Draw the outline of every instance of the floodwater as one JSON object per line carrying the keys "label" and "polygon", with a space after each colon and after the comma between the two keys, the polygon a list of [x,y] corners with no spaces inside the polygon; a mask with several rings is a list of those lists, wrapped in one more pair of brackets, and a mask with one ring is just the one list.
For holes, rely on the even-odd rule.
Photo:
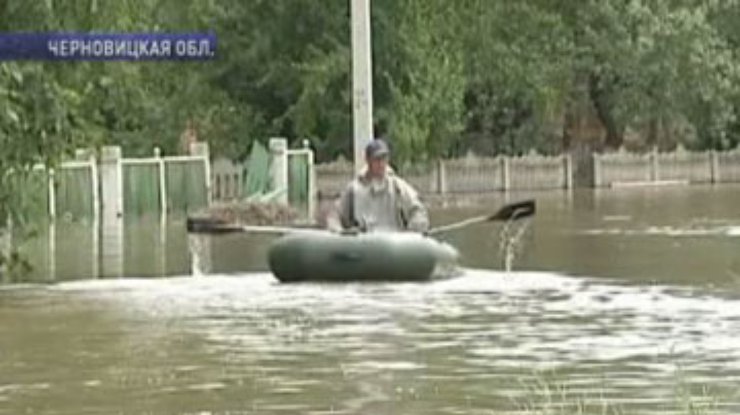
{"label": "floodwater", "polygon": [[[466,271],[460,278],[428,283],[280,285],[267,271],[264,257],[270,237],[239,235],[189,240],[181,223],[146,220],[109,225],[106,231],[83,225],[58,224],[24,247],[37,269],[21,281],[6,276],[0,288],[0,414],[686,414],[737,414],[740,404],[740,186],[629,189],[508,195],[510,201],[535,196],[539,212],[523,234],[510,272],[504,272],[500,238],[501,224],[485,224],[443,236],[461,250]],[[477,206],[433,211],[433,221],[439,224],[495,210],[506,199],[501,194]]]}

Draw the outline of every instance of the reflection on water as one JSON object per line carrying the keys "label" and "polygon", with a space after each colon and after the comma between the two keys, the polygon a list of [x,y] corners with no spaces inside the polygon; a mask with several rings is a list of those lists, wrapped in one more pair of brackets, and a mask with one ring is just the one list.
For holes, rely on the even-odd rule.
{"label": "reflection on water", "polygon": [[27,278],[31,282],[50,282],[77,279],[179,275],[190,274],[189,257],[186,247],[185,234],[180,223],[162,223],[157,219],[145,219],[134,221],[125,221],[120,219],[111,222],[95,223],[74,223],[62,222],[52,223],[42,230],[40,237],[25,242],[19,246],[20,251],[30,260],[33,270]]}
{"label": "reflection on water", "polygon": [[214,272],[266,271],[266,249],[272,237],[264,236],[227,235],[215,237],[204,235],[188,235],[182,218],[163,221],[158,217],[127,220],[119,219],[104,223],[76,223],[60,222],[50,224],[42,230],[40,236],[22,244],[19,249],[31,262],[34,270],[23,280],[29,282],[48,282],[98,278],[179,276],[186,275],[203,275]]}
{"label": "reflection on water", "polygon": [[[376,414],[569,414],[573,413],[678,414],[701,413],[734,414],[740,412],[740,269],[738,251],[740,188],[726,186],[538,194],[538,214],[520,238],[524,249],[517,254],[512,272],[504,272],[499,248],[501,224],[487,224],[442,236],[460,249],[467,270],[461,278],[424,284],[316,284],[280,285],[267,271],[265,256],[271,236],[187,237],[182,222],[159,219],[115,222],[106,230],[93,226],[58,224],[23,247],[37,268],[30,281],[56,284],[0,284],[0,414],[34,413],[51,414],[115,413],[184,414]],[[432,212],[434,223],[447,223],[494,210],[501,201],[494,199],[491,208],[474,207]]]}

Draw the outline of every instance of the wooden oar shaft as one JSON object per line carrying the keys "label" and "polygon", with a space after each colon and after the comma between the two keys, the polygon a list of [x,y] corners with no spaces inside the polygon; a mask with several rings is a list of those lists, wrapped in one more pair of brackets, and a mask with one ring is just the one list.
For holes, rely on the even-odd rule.
{"label": "wooden oar shaft", "polygon": [[465,227],[474,224],[484,222],[490,220],[490,215],[486,215],[484,216],[479,216],[470,218],[454,223],[437,227],[434,228],[428,231],[428,235],[432,235],[440,233]]}
{"label": "wooden oar shaft", "polygon": [[326,231],[320,229],[302,228],[283,227],[277,226],[248,225],[247,225],[237,226],[234,230],[251,233],[274,234],[280,234],[302,232],[304,233],[311,232],[309,233],[324,232]]}
{"label": "wooden oar shaft", "polygon": [[230,233],[245,233],[268,234],[281,234],[297,232],[320,232],[325,231],[317,228],[303,227],[275,226],[267,225],[244,225],[224,223],[215,220],[190,218],[187,222],[187,228],[188,232],[195,233],[221,234]]}
{"label": "wooden oar shaft", "polygon": [[[281,234],[302,232],[304,233],[329,232],[328,230],[313,228],[289,227],[284,226],[240,225],[220,223],[216,221],[207,219],[196,219],[190,218],[187,223],[188,232],[201,233],[225,233],[242,232],[264,234]],[[535,204],[533,200],[519,202],[505,205],[492,215],[484,215],[468,218],[454,223],[433,228],[427,232],[428,236],[461,228],[475,224],[490,221],[510,221],[534,215],[535,211]]]}

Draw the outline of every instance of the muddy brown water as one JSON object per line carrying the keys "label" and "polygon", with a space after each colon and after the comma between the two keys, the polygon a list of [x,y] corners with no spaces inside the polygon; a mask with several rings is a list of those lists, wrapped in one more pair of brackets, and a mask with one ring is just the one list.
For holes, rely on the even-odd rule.
{"label": "muddy brown water", "polygon": [[[86,225],[59,224],[23,247],[36,267],[32,275],[0,284],[0,414],[506,414],[635,413],[640,414],[739,413],[740,398],[740,187],[720,186],[539,193],[507,196],[509,200],[535,196],[539,211],[522,238],[512,272],[503,272],[498,223],[477,226],[442,237],[459,248],[466,271],[460,278],[423,284],[317,284],[281,285],[268,273],[264,257],[270,237],[233,235],[197,242],[188,239],[181,221],[135,220],[103,233]],[[498,194],[478,204],[433,210],[433,221],[439,224],[491,211],[507,199]],[[195,248],[207,258],[194,264],[191,250]],[[193,276],[193,265],[206,272]]]}

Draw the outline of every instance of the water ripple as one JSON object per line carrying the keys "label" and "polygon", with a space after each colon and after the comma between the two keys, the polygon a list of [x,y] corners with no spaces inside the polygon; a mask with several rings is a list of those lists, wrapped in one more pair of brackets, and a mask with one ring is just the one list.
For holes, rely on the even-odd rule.
{"label": "water ripple", "polygon": [[[267,274],[175,278],[160,280],[105,280],[64,283],[35,289],[23,302],[1,303],[0,353],[10,353],[12,359],[0,359],[0,373],[17,381],[0,385],[0,414],[56,401],[62,411],[75,412],[82,404],[59,398],[60,394],[85,396],[106,394],[96,409],[129,401],[132,409],[151,413],[192,412],[198,408],[215,413],[254,410],[260,413],[405,413],[409,414],[498,413],[522,413],[548,405],[598,402],[654,414],[686,397],[700,401],[707,394],[697,387],[706,387],[726,409],[740,401],[735,389],[740,375],[740,301],[727,295],[676,286],[634,286],[617,282],[538,272],[501,273],[470,269],[461,278],[424,284],[325,284],[279,285]],[[38,344],[42,332],[54,328],[56,341]],[[11,312],[5,304],[13,304],[13,322],[2,318]],[[39,330],[38,337],[28,330],[29,324]]]}

